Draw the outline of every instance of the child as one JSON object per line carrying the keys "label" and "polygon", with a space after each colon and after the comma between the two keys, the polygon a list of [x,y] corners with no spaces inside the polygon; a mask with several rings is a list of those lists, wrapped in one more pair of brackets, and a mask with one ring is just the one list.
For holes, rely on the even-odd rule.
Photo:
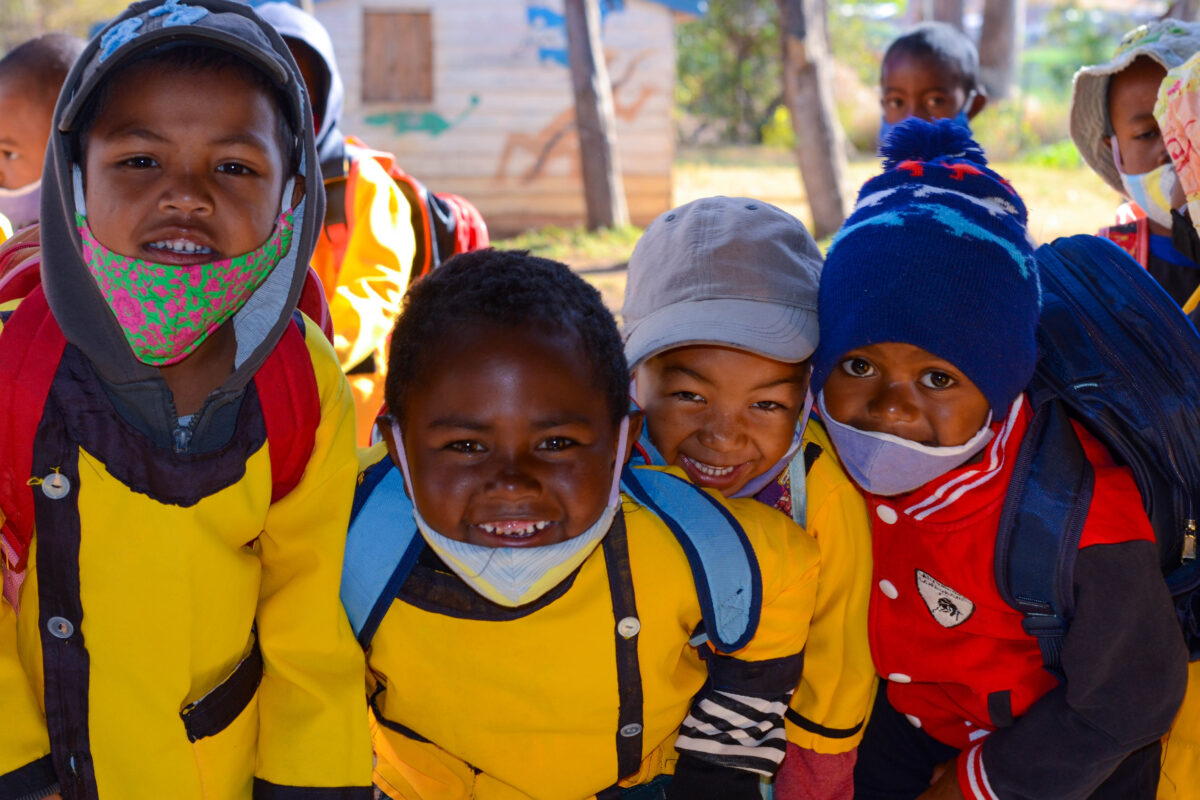
{"label": "child", "polygon": [[1086,164],[1129,203],[1118,211],[1116,224],[1098,232],[1128,251],[1180,305],[1200,286],[1200,267],[1172,242],[1172,211],[1183,207],[1185,199],[1153,113],[1158,90],[1168,70],[1181,64],[1200,49],[1200,23],[1165,20],[1136,28],[1123,37],[1111,61],[1083,68],[1075,75],[1069,122],[1071,136]]}
{"label": "child", "polygon": [[354,392],[359,444],[368,444],[384,394],[386,337],[393,325],[400,298],[408,285],[454,253],[487,246],[487,228],[474,206],[459,196],[434,194],[396,166],[392,155],[370,150],[355,137],[345,137],[339,128],[344,90],[329,34],[316,18],[289,3],[272,2],[261,5],[257,12],[280,33],[300,67],[313,106],[318,148],[328,197],[324,226],[311,262],[325,288],[335,333],[334,346]]}
{"label": "child", "polygon": [[297,69],[281,40],[242,2],[154,0],[133,4],[90,43],[69,77],[58,107],[44,177],[41,284],[9,317],[0,336],[0,359],[11,386],[0,387],[5,573],[0,656],[5,715],[0,733],[0,796],[41,797],[57,785],[64,797],[370,798],[367,716],[361,698],[363,658],[336,595],[355,470],[351,405],[345,381],[319,328],[292,315],[323,209],[308,112]]}
{"label": "child", "polygon": [[889,132],[901,121],[913,117],[929,120],[946,118],[952,119],[965,128],[969,128],[969,123],[986,105],[987,97],[979,78],[979,60],[975,45],[963,32],[944,22],[924,22],[911,27],[891,42],[885,51],[880,74],[882,121],[879,139],[882,144]]}
{"label": "child", "polygon": [[[798,674],[815,592],[818,557],[816,543],[786,518],[750,501],[725,501],[661,470],[631,469],[634,495],[618,496],[618,479],[641,420],[628,416],[627,373],[616,324],[595,291],[563,265],[516,252],[486,250],[458,256],[410,289],[391,339],[386,401],[396,420],[383,429],[385,442],[366,452],[348,548],[342,595],[368,654],[370,702],[375,713],[376,785],[390,798],[656,797],[757,799],[759,775],[772,773],[784,755],[783,712]],[[745,627],[738,644],[718,647],[724,617],[752,596],[762,599],[757,627]],[[386,559],[384,591],[360,608],[354,598],[377,561]],[[718,601],[710,593],[728,572],[745,566],[747,581]],[[718,562],[692,562],[706,536],[723,551]],[[638,494],[656,478],[670,485],[669,496]],[[672,507],[706,515],[716,526],[661,510]],[[701,567],[709,588],[697,588]]]}
{"label": "child", "polygon": [[960,127],[911,120],[888,141],[884,173],[863,185],[857,206],[830,248],[820,288],[820,343],[813,359],[813,385],[824,421],[844,466],[865,492],[873,523],[874,580],[869,619],[870,648],[883,681],[859,752],[855,775],[856,798],[1151,798],[1158,778],[1159,743],[1183,697],[1186,657],[1174,611],[1160,573],[1156,545],[1133,478],[1079,423],[1072,426],[1094,471],[1094,490],[1075,565],[1075,613],[1061,651],[1062,681],[1045,668],[1038,641],[1023,629],[1024,615],[1006,604],[997,588],[995,544],[1004,499],[1032,413],[1024,390],[1034,371],[1040,288],[1023,203],[1007,182],[987,168],[982,152]]}
{"label": "child", "polygon": [[726,497],[753,497],[788,514],[815,537],[820,547],[822,567],[803,676],[787,714],[788,756],[776,780],[775,797],[847,798],[854,760],[875,679],[865,632],[870,575],[869,526],[863,501],[839,465],[819,420],[807,420],[806,399],[810,356],[817,341],[817,289],[823,260],[802,222],[770,204],[745,198],[713,197],[695,201],[660,216],[646,230],[630,260],[623,317],[626,356],[633,369],[636,400],[645,413],[647,437],[662,463],[681,468],[695,484],[718,490]]}
{"label": "child", "polygon": [[5,110],[0,116],[0,211],[16,229],[38,221],[42,168],[55,102],[68,72],[85,45],[78,37],[53,32],[25,42],[0,59],[0,107]]}

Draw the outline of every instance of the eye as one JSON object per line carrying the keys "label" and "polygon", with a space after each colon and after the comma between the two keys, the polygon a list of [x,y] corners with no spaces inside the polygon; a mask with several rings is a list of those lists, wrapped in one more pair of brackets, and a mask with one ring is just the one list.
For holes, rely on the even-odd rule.
{"label": "eye", "polygon": [[696,393],[688,391],[676,391],[678,392],[673,392],[671,396],[684,402],[695,403],[702,403],[706,402],[704,397]]}
{"label": "eye", "polygon": [[485,452],[486,448],[480,442],[473,440],[456,440],[445,445],[443,449],[465,454],[472,454]]}
{"label": "eye", "polygon": [[882,99],[881,104],[884,109],[895,110],[902,108],[903,102],[901,98],[897,97],[886,97]]}
{"label": "eye", "polygon": [[948,98],[944,95],[939,94],[937,95],[931,95],[925,99],[925,105],[928,109],[935,110],[940,109],[948,103]]}
{"label": "eye", "polygon": [[1161,130],[1156,126],[1152,128],[1136,134],[1133,138],[1136,140],[1140,140],[1144,141],[1151,140],[1161,137]]}
{"label": "eye", "polygon": [[21,156],[16,151],[8,150],[0,150],[0,153],[6,161],[12,161],[17,159]]}
{"label": "eye", "polygon": [[754,403],[751,407],[757,409],[767,411],[773,411],[786,410],[788,406],[775,401],[765,400]]}
{"label": "eye", "polygon": [[217,172],[224,174],[238,176],[248,176],[257,174],[253,169],[243,164],[235,162],[228,162],[218,165]]}
{"label": "eye", "polygon": [[537,449],[552,452],[561,452],[570,448],[578,446],[579,442],[569,437],[562,436],[548,437],[537,445]]}
{"label": "eye", "polygon": [[132,156],[121,161],[119,165],[136,169],[147,169],[157,166],[157,162],[152,158],[148,156]]}
{"label": "eye", "polygon": [[939,390],[948,388],[958,383],[955,379],[947,373],[935,370],[924,373],[919,378],[920,383],[930,389]]}
{"label": "eye", "polygon": [[843,371],[852,376],[862,378],[875,376],[875,370],[872,364],[868,361],[860,357],[852,357],[844,360],[841,364]]}

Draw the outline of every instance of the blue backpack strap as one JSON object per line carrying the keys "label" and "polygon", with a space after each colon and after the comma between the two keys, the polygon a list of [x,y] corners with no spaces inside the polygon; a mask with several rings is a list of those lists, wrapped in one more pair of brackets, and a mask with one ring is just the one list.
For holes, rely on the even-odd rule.
{"label": "blue backpack strap", "polygon": [[625,492],[660,518],[674,534],[685,552],[693,572],[707,636],[720,651],[735,652],[748,643],[757,629],[762,603],[761,576],[756,556],[742,526],[720,502],[695,485],[670,473],[650,468],[625,468],[622,477],[622,487]]}
{"label": "blue backpack strap", "polygon": [[1094,471],[1071,424],[1067,411],[1060,400],[1048,400],[1037,408],[1019,452],[1002,512],[995,547],[996,582],[1004,601],[1024,614],[1023,629],[1038,640],[1045,668],[1062,679],[1061,657],[1063,641],[1074,612],[1074,566],[1094,487]]}
{"label": "blue backpack strap", "polygon": [[424,545],[424,539],[419,535],[401,473],[386,457],[366,471],[355,495],[345,552],[340,592],[341,599],[357,639],[364,648],[368,646],[378,626],[412,569]]}

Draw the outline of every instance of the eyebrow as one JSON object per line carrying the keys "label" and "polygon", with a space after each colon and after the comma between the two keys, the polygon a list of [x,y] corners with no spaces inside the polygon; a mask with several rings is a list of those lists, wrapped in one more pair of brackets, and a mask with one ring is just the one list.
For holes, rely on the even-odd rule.
{"label": "eyebrow", "polygon": [[[492,426],[480,421],[463,417],[440,417],[430,421],[428,428],[433,429],[457,429],[481,432],[491,430]],[[530,426],[535,430],[544,430],[572,424],[591,424],[591,419],[583,414],[567,414],[560,416],[531,421]]]}
{"label": "eyebrow", "polygon": [[[237,132],[212,140],[210,144],[227,146],[241,144],[264,150],[268,149],[261,137],[249,133]],[[167,143],[168,139],[153,130],[141,127],[128,127],[130,128],[118,129],[108,136],[112,139],[134,138],[159,143]]]}
{"label": "eyebrow", "polygon": [[776,386],[787,384],[799,384],[801,380],[794,377],[786,377],[775,380],[766,382],[753,387],[751,391],[755,391],[772,388]]}
{"label": "eyebrow", "polygon": [[679,365],[670,365],[664,369],[664,375],[668,375],[674,373],[679,373],[688,376],[705,383],[711,385],[712,381],[703,375],[689,368]]}

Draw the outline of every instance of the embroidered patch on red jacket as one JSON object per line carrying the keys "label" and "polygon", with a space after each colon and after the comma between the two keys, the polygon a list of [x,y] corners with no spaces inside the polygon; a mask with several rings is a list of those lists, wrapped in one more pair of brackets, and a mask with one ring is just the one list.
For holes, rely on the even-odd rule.
{"label": "embroidered patch on red jacket", "polygon": [[927,573],[919,569],[915,571],[917,588],[928,609],[936,622],[946,628],[953,628],[965,622],[973,613],[975,607],[973,602],[958,592],[937,580]]}

